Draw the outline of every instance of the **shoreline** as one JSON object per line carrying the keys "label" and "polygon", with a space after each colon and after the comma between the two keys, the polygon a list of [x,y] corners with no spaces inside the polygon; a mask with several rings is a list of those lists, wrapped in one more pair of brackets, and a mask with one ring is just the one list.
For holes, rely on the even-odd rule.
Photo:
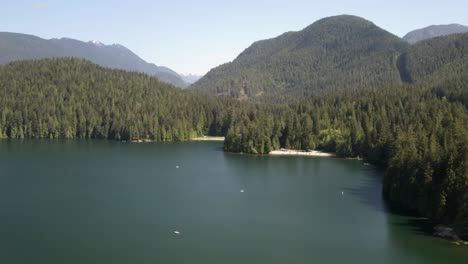
{"label": "shoreline", "polygon": [[286,149],[279,149],[281,150],[276,150],[269,152],[269,155],[288,156],[303,156],[322,157],[335,157],[336,155],[332,153],[330,153],[319,151],[314,150],[312,151],[294,150]]}
{"label": "shoreline", "polygon": [[433,227],[433,231],[432,236],[435,237],[446,240],[450,242],[455,245],[462,246],[468,246],[468,241],[461,239],[458,235],[453,228],[443,225],[440,225],[440,224]]}
{"label": "shoreline", "polygon": [[[192,141],[212,141],[223,142],[225,141],[225,137],[224,137],[205,136],[201,137],[192,138],[188,140],[184,140],[185,142]],[[143,138],[141,139],[122,140],[119,142],[126,143],[151,143],[158,142],[151,139]],[[176,142],[174,141],[169,141],[172,142]]]}
{"label": "shoreline", "polygon": [[208,136],[204,136],[202,137],[198,137],[190,139],[190,141],[214,141],[223,142],[225,141],[225,137]]}

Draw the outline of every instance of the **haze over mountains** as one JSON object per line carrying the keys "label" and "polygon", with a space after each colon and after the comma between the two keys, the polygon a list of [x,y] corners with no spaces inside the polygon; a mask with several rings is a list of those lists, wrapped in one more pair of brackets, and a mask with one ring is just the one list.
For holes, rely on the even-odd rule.
{"label": "haze over mountains", "polygon": [[188,84],[192,84],[199,80],[202,76],[201,75],[191,74],[180,74],[180,75],[184,81]]}
{"label": "haze over mountains", "polygon": [[460,33],[468,33],[468,27],[463,25],[455,24],[451,24],[449,25],[433,25],[425,28],[412,31],[407,34],[402,38],[410,44],[414,44],[420,41],[437,37]]}
{"label": "haze over mountains", "polygon": [[186,87],[187,83],[174,71],[166,67],[158,66],[154,64],[146,62],[130,50],[120,44],[106,45],[97,41],[84,42],[77,40],[66,38],[46,40],[35,36],[16,33],[0,32],[0,64],[5,64],[13,61],[35,59],[59,57],[74,57],[86,59],[99,65],[105,67],[145,73],[156,77],[162,81],[180,87]]}

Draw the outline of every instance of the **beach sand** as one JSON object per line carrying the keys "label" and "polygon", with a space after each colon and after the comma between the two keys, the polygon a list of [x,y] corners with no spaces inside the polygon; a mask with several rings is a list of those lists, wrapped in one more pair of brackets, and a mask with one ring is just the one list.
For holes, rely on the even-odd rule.
{"label": "beach sand", "polygon": [[281,149],[279,150],[275,150],[270,152],[269,154],[272,155],[276,155],[295,156],[305,156],[324,157],[334,157],[335,155],[336,154],[317,151],[311,151],[293,150],[285,149]]}
{"label": "beach sand", "polygon": [[217,137],[209,136],[205,136],[203,137],[199,137],[190,139],[193,141],[223,141],[226,139],[223,137]]}

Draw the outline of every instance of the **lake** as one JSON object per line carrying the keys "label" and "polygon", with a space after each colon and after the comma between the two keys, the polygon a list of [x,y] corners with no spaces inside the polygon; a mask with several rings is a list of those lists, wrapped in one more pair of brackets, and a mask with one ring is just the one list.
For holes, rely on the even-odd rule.
{"label": "lake", "polygon": [[468,248],[455,246],[446,241],[426,235],[418,229],[417,218],[400,216],[389,213],[381,197],[381,171],[371,166],[364,166],[362,161],[330,158],[256,156],[224,153],[220,142],[204,142],[141,144],[128,144],[110,141],[0,141],[0,263],[205,263],[458,263],[468,263]]}

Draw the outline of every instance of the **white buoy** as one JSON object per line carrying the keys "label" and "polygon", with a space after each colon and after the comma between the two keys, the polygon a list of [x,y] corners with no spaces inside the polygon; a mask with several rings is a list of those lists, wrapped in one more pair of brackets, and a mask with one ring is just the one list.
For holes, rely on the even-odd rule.
{"label": "white buoy", "polygon": [[176,230],[175,229],[174,234],[179,235],[180,235],[180,231]]}
{"label": "white buoy", "polygon": [[240,192],[243,193],[244,193],[244,189],[241,189]]}
{"label": "white buoy", "polygon": [[342,190],[341,195],[344,195],[344,191],[343,192]]}
{"label": "white buoy", "polygon": [[177,164],[176,169],[179,169],[179,165],[178,166]]}

